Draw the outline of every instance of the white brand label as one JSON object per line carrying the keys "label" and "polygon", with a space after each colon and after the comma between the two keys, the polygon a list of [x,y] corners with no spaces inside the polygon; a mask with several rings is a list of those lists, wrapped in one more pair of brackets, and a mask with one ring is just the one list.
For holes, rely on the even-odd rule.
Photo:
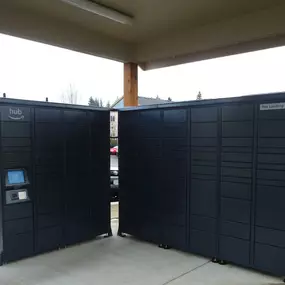
{"label": "white brand label", "polygon": [[262,104],[260,105],[260,109],[261,111],[272,110],[278,110],[285,109],[285,103],[270,103],[268,104]]}
{"label": "white brand label", "polygon": [[9,113],[8,117],[13,120],[23,120],[24,118],[23,112],[18,108],[14,109],[16,108],[11,108],[9,109]]}

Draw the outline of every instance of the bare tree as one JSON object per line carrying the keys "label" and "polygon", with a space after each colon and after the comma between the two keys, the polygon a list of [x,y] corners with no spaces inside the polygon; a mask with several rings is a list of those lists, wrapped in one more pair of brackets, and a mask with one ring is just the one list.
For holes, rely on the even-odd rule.
{"label": "bare tree", "polygon": [[61,99],[62,103],[75,104],[77,104],[79,100],[78,92],[75,87],[71,84],[69,84],[68,90],[63,93],[62,92]]}
{"label": "bare tree", "polygon": [[199,94],[198,92],[196,100],[202,100],[202,94],[199,90]]}

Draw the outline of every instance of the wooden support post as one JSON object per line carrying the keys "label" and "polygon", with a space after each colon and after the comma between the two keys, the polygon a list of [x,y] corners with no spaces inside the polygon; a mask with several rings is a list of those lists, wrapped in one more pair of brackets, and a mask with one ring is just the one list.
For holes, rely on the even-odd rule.
{"label": "wooden support post", "polygon": [[124,66],[124,105],[125,107],[130,106],[138,106],[138,65],[134,63],[125,63]]}

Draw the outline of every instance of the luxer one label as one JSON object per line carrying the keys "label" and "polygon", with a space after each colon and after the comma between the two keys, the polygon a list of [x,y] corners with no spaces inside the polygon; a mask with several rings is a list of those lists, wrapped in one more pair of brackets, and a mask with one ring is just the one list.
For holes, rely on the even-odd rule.
{"label": "luxer one label", "polygon": [[278,110],[285,109],[285,103],[283,102],[281,103],[276,103],[262,104],[260,105],[260,109],[261,111],[272,110]]}
{"label": "luxer one label", "polygon": [[8,117],[13,120],[23,120],[24,118],[24,116],[22,110],[19,108],[10,108],[9,111],[9,113]]}

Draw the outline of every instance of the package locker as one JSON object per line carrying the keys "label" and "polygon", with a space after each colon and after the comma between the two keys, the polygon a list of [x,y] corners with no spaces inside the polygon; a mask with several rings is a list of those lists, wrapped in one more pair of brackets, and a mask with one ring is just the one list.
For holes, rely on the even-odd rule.
{"label": "package locker", "polygon": [[6,99],[1,99],[0,104],[1,121],[0,136],[1,201],[0,205],[1,219],[1,264],[93,239],[97,236],[104,234],[111,235],[110,223],[109,178],[109,111],[77,106]]}
{"label": "package locker", "polygon": [[216,100],[206,100],[123,109],[119,111],[120,175],[120,234],[125,233],[160,244],[209,257],[215,261],[230,262],[281,276],[285,276],[285,206],[285,93],[277,93]]}

